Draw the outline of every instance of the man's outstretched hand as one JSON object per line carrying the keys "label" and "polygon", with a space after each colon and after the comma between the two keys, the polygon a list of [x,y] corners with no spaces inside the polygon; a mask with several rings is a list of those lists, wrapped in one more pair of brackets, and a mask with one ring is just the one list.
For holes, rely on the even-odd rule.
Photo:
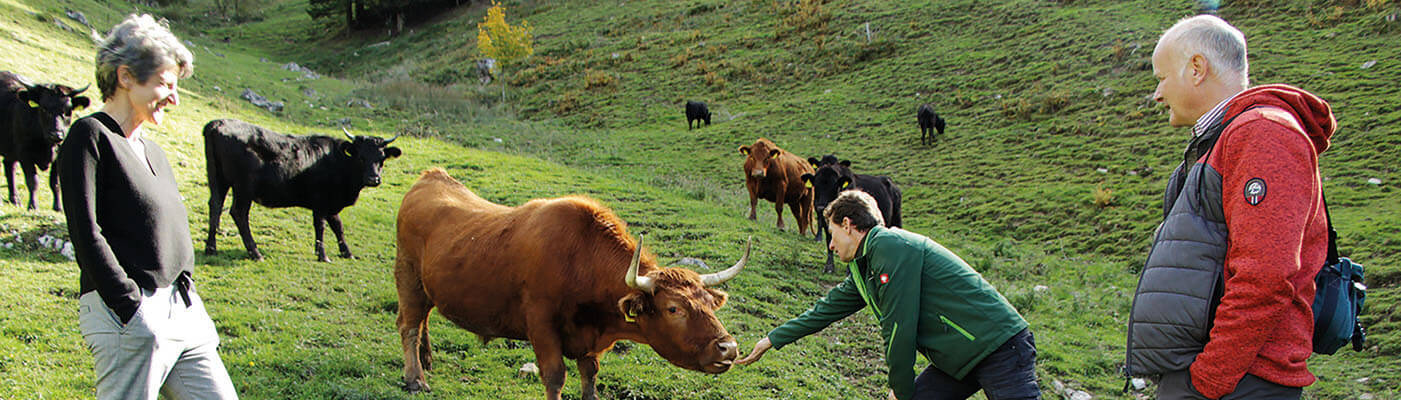
{"label": "man's outstretched hand", "polygon": [[766,337],[756,343],[752,351],[747,356],[735,362],[740,365],[749,365],[759,360],[763,355],[767,351],[772,347],[770,340]]}

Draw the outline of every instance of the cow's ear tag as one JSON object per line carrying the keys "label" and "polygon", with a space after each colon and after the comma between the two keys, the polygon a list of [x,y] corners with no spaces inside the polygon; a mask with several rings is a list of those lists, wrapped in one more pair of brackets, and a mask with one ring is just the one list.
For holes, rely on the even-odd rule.
{"label": "cow's ear tag", "polygon": [[29,99],[28,104],[31,108],[39,108],[40,106],[38,103],[32,100],[30,100]]}
{"label": "cow's ear tag", "polygon": [[843,182],[842,187],[843,189],[848,187],[849,185],[850,187],[850,183],[849,181],[847,182]]}
{"label": "cow's ear tag", "polygon": [[779,157],[780,154],[781,156],[781,153],[777,154],[775,154],[770,157],[774,159],[775,159]]}
{"label": "cow's ear tag", "polygon": [[631,310],[629,310],[625,315],[625,321],[628,322],[635,322],[636,312]]}
{"label": "cow's ear tag", "polygon": [[813,187],[810,181],[805,181],[805,187],[807,188],[811,188]]}

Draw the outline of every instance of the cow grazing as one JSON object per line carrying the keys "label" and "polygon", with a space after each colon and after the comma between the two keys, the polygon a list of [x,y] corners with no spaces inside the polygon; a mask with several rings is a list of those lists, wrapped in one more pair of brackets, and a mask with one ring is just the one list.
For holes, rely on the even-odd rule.
{"label": "cow grazing", "polygon": [[387,146],[399,136],[386,140],[367,136],[354,136],[345,130],[346,140],[323,136],[294,136],[282,134],[238,120],[221,119],[209,122],[204,128],[208,178],[211,195],[209,202],[209,226],[205,255],[216,255],[216,236],[223,204],[228,191],[233,189],[233,202],[230,212],[250,258],[257,261],[263,258],[252,237],[249,227],[249,209],[253,202],[272,208],[297,207],[313,210],[316,255],[320,261],[329,262],[323,246],[323,229],[328,222],[338,242],[341,258],[354,258],[344,239],[339,211],[354,204],[363,188],[378,186],[381,182],[381,170],[385,160],[402,155],[398,148]]}
{"label": "cow grazing", "polygon": [[[20,165],[29,193],[28,209],[36,211],[37,171],[47,171],[54,160],[57,148],[70,125],[73,111],[90,106],[89,98],[78,96],[88,88],[77,89],[57,84],[34,84],[22,76],[6,71],[0,71],[0,158],[3,162],[10,203],[19,205],[13,172],[16,162]],[[49,172],[49,185],[54,195],[53,211],[61,211],[57,174]]]}
{"label": "cow grazing", "polygon": [[778,147],[768,139],[760,138],[752,146],[739,146],[739,151],[746,156],[743,166],[750,202],[749,219],[756,220],[757,199],[762,199],[774,202],[778,229],[784,229],[782,215],[783,205],[788,204],[798,224],[799,233],[804,236],[811,227],[813,216],[813,189],[805,185],[800,176],[814,172],[813,168],[803,159]]}
{"label": "cow grazing", "polygon": [[686,268],[660,268],[651,254],[643,254],[640,238],[635,241],[627,232],[626,223],[597,201],[583,197],[532,200],[517,207],[498,205],[478,196],[438,167],[425,171],[403,198],[397,218],[397,256],[394,274],[399,298],[397,325],[403,343],[405,389],[411,392],[429,389],[423,372],[432,368],[427,317],[435,306],[441,315],[458,326],[477,334],[484,342],[496,337],[531,341],[547,399],[558,400],[565,378],[564,356],[575,360],[581,377],[582,399],[594,400],[599,356],[621,339],[650,345],[659,355],[678,367],[714,374],[726,372],[738,354],[737,343],[714,314],[726,301],[727,293],[713,288],[738,274],[748,260],[749,248],[735,265],[718,273],[700,275]]}
{"label": "cow grazing", "polygon": [[939,136],[943,135],[945,124],[944,119],[935,112],[931,104],[926,103],[919,106],[917,113],[917,117],[921,132],[921,144],[926,145],[930,144],[937,138],[935,135],[936,131]]}
{"label": "cow grazing", "polygon": [[686,105],[686,113],[688,124],[688,130],[693,129],[692,124],[694,121],[696,127],[700,127],[700,122],[703,121],[705,126],[709,126],[711,121],[711,114],[708,110],[707,103],[696,101],[688,101]]}
{"label": "cow grazing", "polygon": [[[801,179],[812,186],[814,191],[814,205],[818,220],[818,229],[826,235],[826,241],[830,243],[831,235],[823,215],[825,208],[842,190],[861,190],[871,195],[876,201],[887,227],[902,227],[900,212],[902,195],[900,190],[890,177],[855,174],[850,170],[851,160],[839,160],[834,155],[828,155],[819,160],[814,157],[807,159],[817,170],[811,174],[804,174]],[[830,273],[834,271],[833,254],[829,247],[827,254],[827,260],[824,271]]]}

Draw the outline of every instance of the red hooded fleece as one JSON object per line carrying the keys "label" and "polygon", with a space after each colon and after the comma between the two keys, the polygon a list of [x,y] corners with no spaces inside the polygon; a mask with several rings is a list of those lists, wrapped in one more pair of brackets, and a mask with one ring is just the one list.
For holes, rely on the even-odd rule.
{"label": "red hooded fleece", "polygon": [[1239,93],[1229,104],[1224,120],[1237,117],[1223,132],[1206,162],[1222,175],[1222,199],[1229,239],[1224,268],[1225,290],[1204,350],[1189,368],[1194,387],[1209,398],[1218,398],[1233,391],[1238,382],[1248,373],[1274,383],[1294,387],[1308,386],[1316,379],[1305,366],[1312,349],[1313,317],[1311,307],[1315,292],[1314,277],[1325,261],[1328,244],[1327,223],[1323,206],[1317,156],[1327,148],[1337,125],[1328,104],[1311,93],[1286,85],[1264,85]]}

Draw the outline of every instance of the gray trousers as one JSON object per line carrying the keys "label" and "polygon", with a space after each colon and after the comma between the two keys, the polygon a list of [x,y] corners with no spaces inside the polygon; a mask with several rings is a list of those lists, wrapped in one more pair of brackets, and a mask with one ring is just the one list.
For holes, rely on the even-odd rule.
{"label": "gray trousers", "polygon": [[237,399],[237,394],[217,350],[219,338],[201,300],[192,289],[189,294],[191,305],[187,307],[182,296],[171,287],[143,290],[141,303],[136,313],[127,324],[121,324],[116,314],[106,306],[96,291],[85,293],[79,298],[79,318],[80,330],[95,359],[97,382],[97,399],[138,399],[155,400],[159,394],[172,400],[201,399]]}
{"label": "gray trousers", "polygon": [[[1284,386],[1267,381],[1247,373],[1237,385],[1234,391],[1220,398],[1220,400],[1254,399],[1265,400],[1297,400],[1301,398],[1303,388]],[[1190,374],[1187,370],[1164,374],[1158,382],[1157,399],[1162,400],[1205,400],[1208,399],[1195,389],[1191,382]]]}

